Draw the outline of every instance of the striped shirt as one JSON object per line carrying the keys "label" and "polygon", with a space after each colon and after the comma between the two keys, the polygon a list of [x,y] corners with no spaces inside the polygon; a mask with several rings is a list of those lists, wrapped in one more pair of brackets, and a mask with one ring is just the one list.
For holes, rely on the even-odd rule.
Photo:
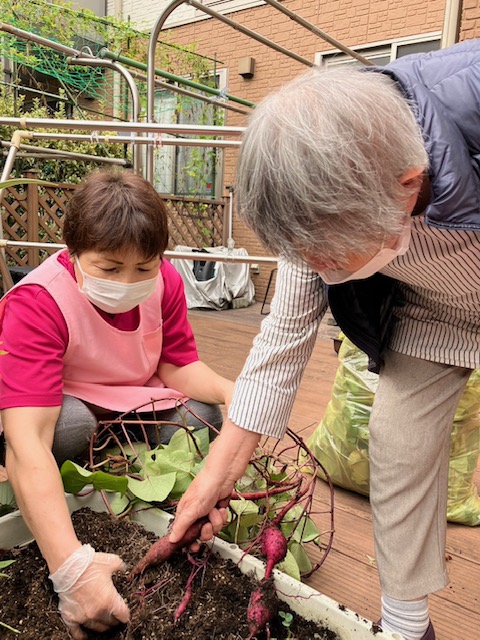
{"label": "striped shirt", "polygon": [[[412,218],[412,236],[408,251],[395,259],[380,272],[398,281],[394,308],[392,333],[389,346],[392,350],[408,355],[437,362],[474,369],[480,367],[480,232],[439,229],[427,226],[422,215]],[[302,263],[293,264],[279,259],[276,289],[269,316],[265,319],[236,385],[233,401],[229,411],[229,418],[236,424],[246,429],[278,438],[283,438],[298,387],[314,346],[320,322],[327,307],[325,286],[319,276]]]}

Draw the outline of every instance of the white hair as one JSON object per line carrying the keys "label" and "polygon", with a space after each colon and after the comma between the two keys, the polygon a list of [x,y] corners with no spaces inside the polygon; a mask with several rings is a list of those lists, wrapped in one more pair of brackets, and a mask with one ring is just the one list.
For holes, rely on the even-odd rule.
{"label": "white hair", "polygon": [[410,169],[428,167],[428,158],[421,132],[410,105],[393,80],[382,73],[337,68],[325,69],[313,68],[262,101],[253,114],[245,132],[239,158],[236,193],[240,214],[268,248],[280,255],[295,257],[307,252],[324,257],[337,259],[352,251],[360,253],[378,245],[387,237],[400,231],[405,212],[405,201],[413,189],[401,185],[398,179]]}

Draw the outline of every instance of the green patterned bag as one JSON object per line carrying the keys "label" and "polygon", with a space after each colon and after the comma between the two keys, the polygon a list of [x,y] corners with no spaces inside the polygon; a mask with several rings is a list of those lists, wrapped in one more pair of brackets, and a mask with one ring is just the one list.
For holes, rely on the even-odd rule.
{"label": "green patterned bag", "polygon": [[[338,356],[340,362],[332,390],[332,396],[322,420],[308,441],[308,445],[325,468],[334,484],[365,495],[369,494],[369,460],[368,456],[369,434],[368,424],[379,376],[368,371],[367,356],[344,337]],[[471,376],[456,411],[451,439],[451,450],[449,468],[449,484],[447,517],[449,521],[475,526],[480,524],[480,498],[476,487],[472,480],[480,453],[480,371],[475,370]]]}

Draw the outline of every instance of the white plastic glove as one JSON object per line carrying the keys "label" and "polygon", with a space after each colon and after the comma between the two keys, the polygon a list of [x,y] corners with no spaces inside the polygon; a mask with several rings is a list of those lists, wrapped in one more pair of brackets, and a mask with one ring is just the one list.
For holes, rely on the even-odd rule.
{"label": "white plastic glove", "polygon": [[61,566],[57,571],[49,576],[53,583],[54,589],[59,597],[59,612],[72,637],[76,640],[85,640],[88,635],[81,629],[81,625],[100,633],[120,623],[126,623],[129,619],[129,611],[127,605],[115,588],[112,581],[112,574],[117,571],[125,571],[125,565],[118,555],[103,553],[98,553],[87,543],[75,551]]}

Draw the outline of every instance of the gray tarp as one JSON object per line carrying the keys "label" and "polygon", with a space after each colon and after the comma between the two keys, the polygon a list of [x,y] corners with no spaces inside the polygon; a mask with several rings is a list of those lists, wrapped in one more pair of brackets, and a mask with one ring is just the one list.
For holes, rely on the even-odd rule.
{"label": "gray tarp", "polygon": [[[249,265],[244,263],[206,262],[202,260],[202,253],[198,253],[195,261],[183,259],[171,259],[172,264],[180,274],[184,282],[186,299],[188,308],[202,308],[222,310],[235,306],[236,308],[250,306],[254,301],[254,286],[250,278]],[[248,256],[247,251],[242,248],[230,250],[222,247],[206,248],[205,251],[226,256],[231,252],[235,256]],[[174,250],[181,252],[195,252],[192,248],[178,245]]]}

